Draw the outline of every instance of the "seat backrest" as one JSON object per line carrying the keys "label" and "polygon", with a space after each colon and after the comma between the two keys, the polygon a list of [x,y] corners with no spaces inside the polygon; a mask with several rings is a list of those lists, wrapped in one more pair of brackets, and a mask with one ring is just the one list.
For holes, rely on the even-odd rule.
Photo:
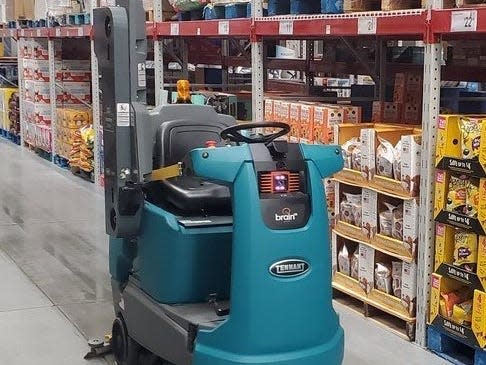
{"label": "seat backrest", "polygon": [[164,119],[157,129],[154,148],[154,168],[158,168],[174,164],[182,160],[187,153],[196,148],[200,148],[205,147],[206,141],[213,140],[217,142],[221,141],[220,132],[224,129],[237,123],[234,118],[224,115],[217,114],[211,107],[204,107],[192,105],[174,105],[175,108],[166,109],[167,113],[162,114]]}

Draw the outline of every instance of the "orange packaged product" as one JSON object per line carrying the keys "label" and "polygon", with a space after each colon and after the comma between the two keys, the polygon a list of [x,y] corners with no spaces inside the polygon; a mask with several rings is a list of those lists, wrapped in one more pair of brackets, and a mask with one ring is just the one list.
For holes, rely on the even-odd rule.
{"label": "orange packaged product", "polygon": [[290,104],[289,123],[291,127],[291,130],[289,134],[289,138],[298,142],[300,139],[300,133],[301,111],[301,105],[302,104],[294,102]]}
{"label": "orange packaged product", "polygon": [[333,129],[335,125],[343,123],[343,115],[342,110],[339,106],[325,105],[316,105],[314,108],[313,139],[315,143],[323,143],[325,144],[333,142]]}
{"label": "orange packaged product", "polygon": [[300,141],[306,143],[312,143],[314,140],[314,105],[310,104],[305,104],[305,103],[301,105],[300,135]]}
{"label": "orange packaged product", "polygon": [[264,117],[265,121],[273,121],[275,120],[274,111],[274,100],[272,99],[265,99],[264,104]]}

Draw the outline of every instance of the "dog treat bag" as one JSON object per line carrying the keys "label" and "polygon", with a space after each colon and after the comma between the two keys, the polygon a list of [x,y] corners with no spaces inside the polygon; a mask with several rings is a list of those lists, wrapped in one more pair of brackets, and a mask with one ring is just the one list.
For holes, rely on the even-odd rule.
{"label": "dog treat bag", "polygon": [[351,267],[350,260],[350,256],[346,244],[343,244],[342,248],[341,249],[338,254],[338,262],[339,272],[340,272],[348,276],[350,275],[350,265]]}
{"label": "dog treat bag", "polygon": [[471,271],[475,271],[476,266],[477,262],[478,244],[478,237],[475,233],[470,233],[458,230],[454,236],[455,241],[454,248],[454,260],[453,264],[461,267],[466,270]]}
{"label": "dog treat bag", "polygon": [[468,117],[461,117],[459,123],[461,134],[462,156],[465,159],[474,159],[478,158],[479,154],[481,132],[482,124],[481,120],[466,118]]}
{"label": "dog treat bag", "polygon": [[447,202],[446,209],[453,212],[464,213],[465,208],[466,204],[466,192],[467,180],[461,177],[451,176],[449,182],[448,189]]}
{"label": "dog treat bag", "polygon": [[375,268],[375,285],[376,289],[391,295],[392,289],[392,279],[390,267],[383,263],[376,263]]}
{"label": "dog treat bag", "polygon": [[354,170],[361,171],[361,155],[362,157],[361,151],[361,147],[362,146],[358,145],[353,149],[352,154],[352,159],[351,164],[352,162],[351,168]]}
{"label": "dog treat bag", "polygon": [[379,213],[380,234],[390,237],[392,237],[393,232],[393,228],[394,210],[397,208],[391,204],[387,203],[384,203],[388,209]]}
{"label": "dog treat bag", "polygon": [[341,146],[344,160],[344,167],[347,168],[351,169],[352,167],[352,156],[354,149],[360,145],[360,143],[359,138],[355,137],[353,137],[353,138],[347,141]]}
{"label": "dog treat bag", "polygon": [[472,179],[467,181],[466,188],[466,207],[465,212],[468,216],[476,218],[478,214],[479,198],[480,198],[479,191],[479,181],[476,179]]}
{"label": "dog treat bag", "polygon": [[395,149],[392,144],[388,141],[382,138],[378,137],[380,143],[376,151],[376,172],[378,175],[390,178],[393,178],[393,167],[395,159]]}

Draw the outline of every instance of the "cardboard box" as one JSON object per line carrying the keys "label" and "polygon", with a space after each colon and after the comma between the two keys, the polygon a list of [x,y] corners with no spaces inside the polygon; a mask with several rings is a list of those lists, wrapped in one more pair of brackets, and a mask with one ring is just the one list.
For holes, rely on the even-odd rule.
{"label": "cardboard box", "polygon": [[49,125],[52,119],[51,116],[51,104],[37,103],[25,101],[25,112],[26,120],[31,123],[36,124],[42,124]]}
{"label": "cardboard box", "polygon": [[50,90],[50,86],[49,82],[41,81],[35,81],[25,80],[25,100],[37,103],[49,104],[51,103]]}
{"label": "cardboard box", "polygon": [[289,120],[290,127],[291,125],[291,130],[288,136],[291,140],[292,141],[299,142],[300,138],[300,132],[301,110],[301,104],[296,102],[294,102],[290,104]]}
{"label": "cardboard box", "polygon": [[411,199],[409,200],[404,200],[403,205],[403,243],[405,248],[414,260],[417,256],[417,251],[419,231],[419,214],[420,210],[418,201],[415,199]]}
{"label": "cardboard box", "polygon": [[[418,192],[413,190],[419,186],[407,181],[402,186],[402,181],[385,176],[381,176],[376,173],[376,153],[377,149],[380,144],[379,138],[386,140],[396,147],[402,136],[412,135],[414,132],[414,128],[378,127],[374,129],[363,129],[360,136],[362,157],[361,166],[361,172],[364,179],[370,180],[370,185],[379,190],[405,197],[414,197]],[[408,139],[408,145],[405,151],[410,156],[403,156],[404,151],[402,146],[402,154],[401,159],[409,161],[409,167],[406,173],[411,173],[416,180],[419,179],[414,170],[415,166],[414,162],[420,161],[420,156],[417,161],[416,151],[410,147],[416,147]],[[420,139],[414,139],[415,142]]]}
{"label": "cardboard box", "polygon": [[486,178],[479,179],[477,217],[473,217],[454,211],[448,211],[447,206],[449,183],[452,173],[448,171],[436,170],[435,179],[435,194],[434,217],[437,222],[451,225],[458,228],[469,230],[479,235],[486,235]]}
{"label": "cardboard box", "polygon": [[334,142],[333,134],[333,130],[334,126],[343,123],[344,119],[344,110],[340,106],[334,105],[315,105],[314,110],[314,128],[313,139],[315,143],[321,143],[326,144]]}
{"label": "cardboard box", "polygon": [[422,106],[421,104],[413,103],[407,103],[403,105],[401,113],[402,113],[399,119],[400,120],[405,123],[410,124],[421,124]]}
{"label": "cardboard box", "polygon": [[476,121],[482,124],[480,141],[486,141],[486,115],[469,116],[463,115],[440,115],[438,120],[437,131],[436,158],[436,166],[441,169],[445,169],[478,177],[486,177],[486,143],[479,142],[479,159],[464,159],[462,152],[462,140],[460,126],[460,122],[461,118]]}
{"label": "cardboard box", "polygon": [[[367,239],[366,235],[362,232],[362,225],[356,225],[349,222],[354,220],[352,216],[348,216],[349,211],[343,211],[341,202],[346,201],[346,194],[354,194],[352,195],[362,194],[362,189],[359,187],[343,184],[340,183],[335,185],[335,207],[336,221],[335,230],[341,234],[346,236],[357,240],[366,241]],[[363,213],[361,209],[358,213],[361,214],[361,222],[363,222]],[[361,196],[361,204],[363,198]]]}
{"label": "cardboard box", "polygon": [[343,112],[344,110],[343,117],[343,122],[346,123],[361,123],[362,121],[362,108],[358,106],[343,106]]}
{"label": "cardboard box", "polygon": [[359,278],[358,280],[362,288],[367,294],[371,293],[371,292],[374,287],[374,279],[375,257],[375,250],[372,248],[363,244],[359,244]]}
{"label": "cardboard box", "polygon": [[301,109],[300,132],[300,141],[304,143],[314,143],[314,110],[315,106],[311,104],[303,103],[302,102]]}
{"label": "cardboard box", "polygon": [[76,104],[91,103],[91,82],[62,82],[62,91],[57,93],[57,101],[63,103],[72,104]]}
{"label": "cardboard box", "polygon": [[285,123],[290,124],[290,110],[291,102],[281,100],[276,106],[276,107],[280,108],[278,109],[279,121]]}
{"label": "cardboard box", "polygon": [[421,166],[421,147],[422,139],[420,135],[406,135],[401,137],[401,184],[404,191],[414,197],[419,195]]}
{"label": "cardboard box", "polygon": [[49,67],[49,61],[43,60],[23,59],[23,74],[25,79],[27,80],[44,81],[48,82],[50,78]]}
{"label": "cardboard box", "polygon": [[417,289],[417,268],[416,263],[403,262],[402,269],[402,280],[401,299],[403,306],[407,309],[410,316],[415,316],[416,305]]}
{"label": "cardboard box", "polygon": [[264,115],[265,121],[275,121],[276,119],[274,116],[274,101],[275,100],[266,98],[264,101]]}
{"label": "cardboard box", "polygon": [[401,108],[400,104],[395,103],[391,102],[385,102],[376,101],[373,102],[372,121],[375,122],[401,122]]}
{"label": "cardboard box", "polygon": [[441,303],[442,293],[449,293],[455,290],[459,290],[464,284],[456,280],[452,280],[435,273],[431,275],[431,288],[430,311],[429,317],[430,325],[446,333],[451,337],[471,347],[485,348],[486,344],[485,308],[486,302],[486,293],[480,290],[476,290],[472,291],[472,302],[473,300],[471,326],[461,323],[455,322],[453,317],[450,317],[441,310]]}
{"label": "cardboard box", "polygon": [[377,233],[377,229],[378,215],[377,211],[378,201],[378,192],[368,189],[364,188],[362,190],[362,234],[366,239],[371,240]]}

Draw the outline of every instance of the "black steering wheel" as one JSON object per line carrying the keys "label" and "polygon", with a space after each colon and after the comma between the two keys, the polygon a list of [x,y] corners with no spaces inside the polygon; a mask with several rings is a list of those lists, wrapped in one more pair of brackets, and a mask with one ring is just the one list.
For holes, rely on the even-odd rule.
{"label": "black steering wheel", "polygon": [[[250,144],[255,143],[263,143],[267,144],[280,137],[285,135],[289,133],[291,129],[289,125],[281,122],[259,122],[257,123],[245,123],[232,126],[221,131],[220,135],[223,140],[227,140],[238,143],[246,143]],[[279,128],[280,130],[276,132],[270,134],[257,136],[253,137],[247,137],[241,134],[240,131],[247,130],[255,129],[256,128]]]}

